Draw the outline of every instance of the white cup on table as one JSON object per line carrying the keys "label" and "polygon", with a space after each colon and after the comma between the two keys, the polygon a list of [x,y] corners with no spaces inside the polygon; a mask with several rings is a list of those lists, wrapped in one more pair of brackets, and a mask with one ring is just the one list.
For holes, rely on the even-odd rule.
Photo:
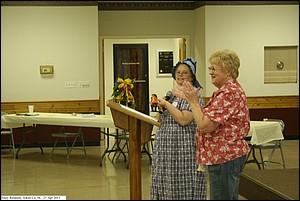
{"label": "white cup on table", "polygon": [[29,114],[32,114],[34,111],[34,105],[28,105],[28,110]]}

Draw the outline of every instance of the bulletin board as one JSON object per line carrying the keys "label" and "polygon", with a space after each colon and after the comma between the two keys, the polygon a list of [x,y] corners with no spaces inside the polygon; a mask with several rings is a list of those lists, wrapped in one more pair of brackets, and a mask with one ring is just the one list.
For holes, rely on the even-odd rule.
{"label": "bulletin board", "polygon": [[157,76],[168,76],[166,77],[172,76],[171,74],[173,66],[173,51],[165,50],[158,50],[157,53],[158,57],[157,72]]}

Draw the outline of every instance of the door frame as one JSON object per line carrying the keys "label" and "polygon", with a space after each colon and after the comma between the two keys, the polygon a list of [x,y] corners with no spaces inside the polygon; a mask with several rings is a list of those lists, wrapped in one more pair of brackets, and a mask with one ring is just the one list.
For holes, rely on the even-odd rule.
{"label": "door frame", "polygon": [[[186,54],[191,55],[190,35],[173,35],[171,36],[142,36],[144,37],[138,36],[131,37],[119,36],[100,36],[99,41],[99,58],[100,56],[99,63],[99,88],[100,110],[101,114],[111,115],[111,113],[109,109],[106,105],[107,100],[111,99],[111,95],[113,87],[113,48],[111,44],[111,40],[115,44],[128,43],[126,44],[139,43],[148,43],[147,41],[149,41],[157,39],[161,40],[162,39],[166,39],[186,38]],[[151,44],[149,42],[149,55],[151,55]],[[149,69],[152,68],[156,68],[156,66],[149,65]],[[151,75],[149,73],[149,86],[150,84]],[[177,60],[174,55],[174,60]],[[151,58],[149,56],[149,61]],[[151,87],[149,87],[150,92]],[[179,59],[179,54],[178,57]]]}

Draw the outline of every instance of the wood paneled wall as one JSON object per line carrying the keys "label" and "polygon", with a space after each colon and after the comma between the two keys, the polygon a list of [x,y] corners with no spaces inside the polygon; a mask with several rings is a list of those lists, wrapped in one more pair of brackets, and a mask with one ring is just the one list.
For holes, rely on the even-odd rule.
{"label": "wood paneled wall", "polygon": [[263,109],[270,108],[299,108],[299,96],[264,96],[262,97],[247,97],[248,105],[249,108],[252,109],[258,109],[265,108]]}
{"label": "wood paneled wall", "polygon": [[28,110],[27,106],[30,105],[34,105],[34,111],[37,112],[63,113],[91,113],[100,114],[100,100],[76,100],[74,101],[49,101],[27,102],[1,102],[1,111],[9,114],[20,113],[24,113],[28,112]]}
{"label": "wood paneled wall", "polygon": [[[259,96],[255,97],[247,97],[247,100],[249,109],[257,109],[276,108],[299,108],[299,96]],[[210,97],[204,97],[205,103],[206,103],[209,101]]]}
{"label": "wood paneled wall", "polygon": [[[1,111],[9,114],[16,113],[21,113],[28,112],[27,105],[34,105],[35,107],[34,111],[38,112],[69,113],[94,113],[99,114],[101,113],[100,108],[100,100],[77,100],[73,101],[49,101],[27,102],[1,102]],[[260,96],[258,97],[247,97],[249,109],[256,109],[277,108],[299,108],[299,96]],[[204,97],[205,103],[207,103],[210,97]]]}

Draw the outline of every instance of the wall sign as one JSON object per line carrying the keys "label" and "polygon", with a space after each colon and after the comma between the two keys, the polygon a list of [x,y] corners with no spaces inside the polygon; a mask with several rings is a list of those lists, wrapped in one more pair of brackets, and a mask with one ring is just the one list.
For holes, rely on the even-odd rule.
{"label": "wall sign", "polygon": [[171,72],[173,67],[173,51],[158,51],[158,61],[157,76],[171,76]]}

